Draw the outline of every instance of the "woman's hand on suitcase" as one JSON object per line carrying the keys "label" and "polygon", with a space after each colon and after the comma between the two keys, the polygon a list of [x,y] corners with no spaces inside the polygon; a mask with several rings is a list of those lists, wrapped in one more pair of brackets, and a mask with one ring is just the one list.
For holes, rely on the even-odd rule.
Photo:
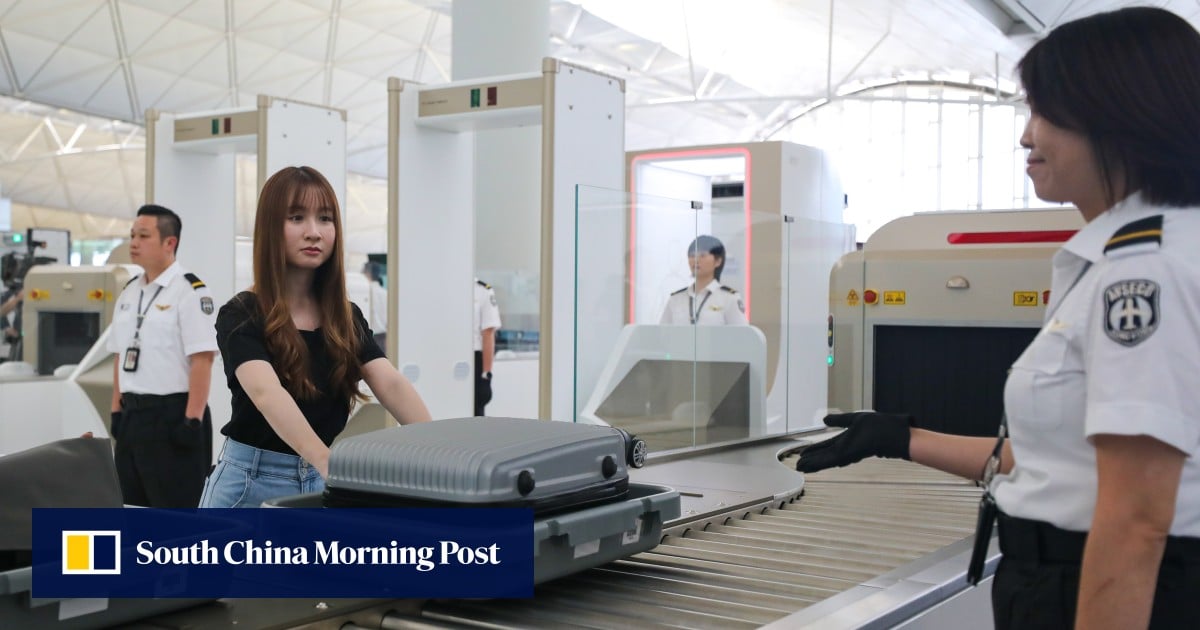
{"label": "woman's hand on suitcase", "polygon": [[797,470],[806,473],[815,472],[828,468],[845,466],[872,456],[909,459],[910,428],[914,420],[911,415],[864,411],[829,415],[823,419],[827,426],[845,428],[843,432],[829,439],[812,445],[803,450],[797,465]]}

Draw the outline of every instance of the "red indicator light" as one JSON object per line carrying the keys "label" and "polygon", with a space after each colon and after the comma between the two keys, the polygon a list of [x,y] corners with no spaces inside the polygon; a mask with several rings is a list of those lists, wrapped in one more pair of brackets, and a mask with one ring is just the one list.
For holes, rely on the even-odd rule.
{"label": "red indicator light", "polygon": [[1048,304],[1050,297],[1050,290],[1044,290],[1042,293],[1042,301],[1043,305]]}
{"label": "red indicator light", "polygon": [[486,102],[487,106],[493,106],[497,105],[497,101],[498,89],[495,85],[487,88],[486,97]]}
{"label": "red indicator light", "polygon": [[1042,231],[975,232],[961,233],[951,233],[947,235],[947,243],[956,245],[979,244],[1020,243],[1040,243],[1063,242],[1068,240],[1075,234],[1076,230],[1046,230]]}
{"label": "red indicator light", "polygon": [[225,134],[231,133],[231,118],[226,116],[223,120],[223,126]]}
{"label": "red indicator light", "polygon": [[877,303],[878,299],[878,293],[874,290],[868,289],[863,291],[863,299],[866,304],[873,304]]}

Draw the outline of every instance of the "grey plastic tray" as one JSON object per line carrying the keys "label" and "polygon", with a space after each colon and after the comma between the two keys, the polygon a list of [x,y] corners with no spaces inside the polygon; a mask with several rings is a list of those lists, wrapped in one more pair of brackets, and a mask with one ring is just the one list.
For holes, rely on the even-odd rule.
{"label": "grey plastic tray", "polygon": [[[83,630],[97,628],[107,628],[213,601],[214,598],[159,597],[155,598],[32,598],[33,567],[21,567],[0,572],[0,629],[51,628],[57,630]],[[207,532],[228,531],[242,526],[227,521],[208,517],[202,514],[182,514],[171,517],[190,529],[187,540],[193,541]]]}
{"label": "grey plastic tray", "polygon": [[[680,494],[672,488],[656,485],[631,483],[626,499],[571,512],[552,515],[534,520],[534,584],[540,583],[574,573],[653,548],[660,542],[663,523],[680,517]],[[322,496],[318,492],[268,500],[262,506],[277,508],[322,508]]]}

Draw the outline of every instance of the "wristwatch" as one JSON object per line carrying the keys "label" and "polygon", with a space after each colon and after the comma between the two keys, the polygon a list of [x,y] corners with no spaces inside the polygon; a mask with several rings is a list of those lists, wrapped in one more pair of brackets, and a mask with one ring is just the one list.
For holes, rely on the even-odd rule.
{"label": "wristwatch", "polygon": [[485,380],[491,380],[493,375],[492,376],[492,372],[488,371],[489,372],[484,372],[482,376]]}

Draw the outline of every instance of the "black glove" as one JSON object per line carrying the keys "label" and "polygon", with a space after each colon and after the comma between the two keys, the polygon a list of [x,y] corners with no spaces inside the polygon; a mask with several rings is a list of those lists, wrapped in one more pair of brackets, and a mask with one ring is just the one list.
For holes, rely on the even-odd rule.
{"label": "black glove", "polygon": [[110,418],[110,428],[109,432],[111,437],[114,439],[119,439],[122,430],[123,416],[122,411],[112,411]]}
{"label": "black glove", "polygon": [[170,427],[169,432],[169,436],[173,445],[179,448],[192,448],[202,443],[199,437],[204,426],[200,419],[192,418],[184,418]]}
{"label": "black glove", "polygon": [[855,463],[869,456],[909,459],[910,427],[914,420],[911,415],[865,411],[830,415],[823,418],[826,425],[832,427],[842,427],[847,430],[832,438],[808,447],[803,451],[797,464],[797,470],[803,472],[816,472],[827,468],[844,466]]}

